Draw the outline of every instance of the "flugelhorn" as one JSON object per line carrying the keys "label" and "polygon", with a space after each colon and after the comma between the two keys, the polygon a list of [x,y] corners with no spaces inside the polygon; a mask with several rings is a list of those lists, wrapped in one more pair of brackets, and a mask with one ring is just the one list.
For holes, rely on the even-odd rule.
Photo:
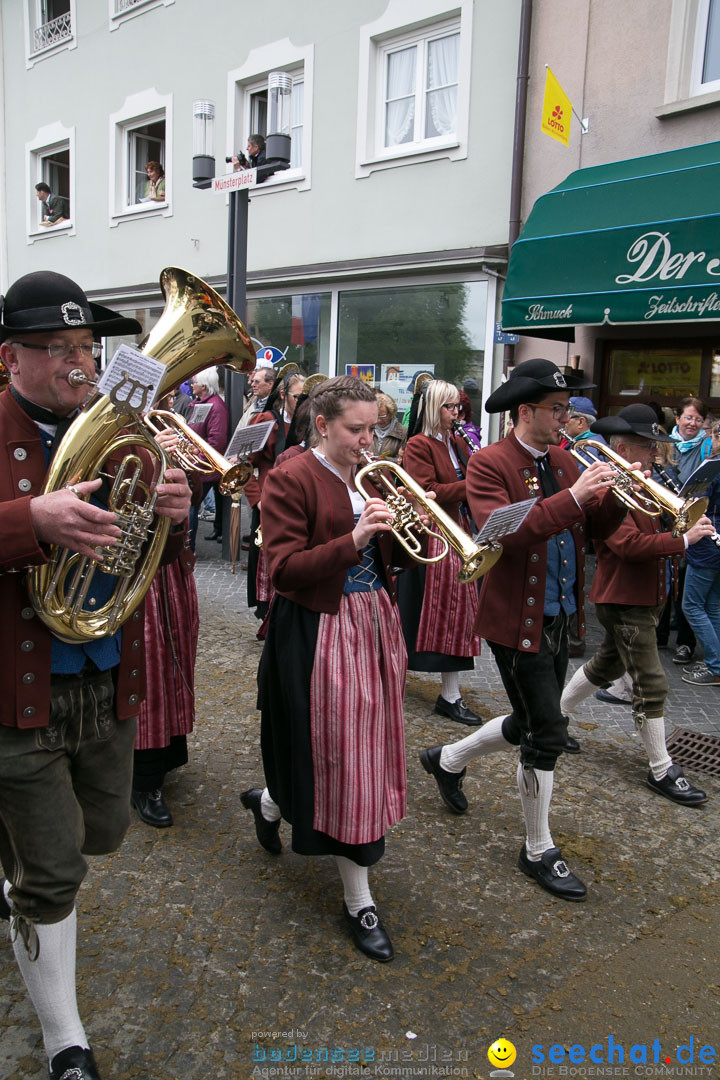
{"label": "flugelhorn", "polygon": [[205,474],[220,473],[219,489],[222,495],[230,495],[242,491],[253,475],[254,470],[248,459],[241,459],[234,464],[218,452],[189,427],[182,417],[168,410],[151,409],[143,417],[143,422],[153,436],[167,429],[177,435],[178,441],[176,448],[170,451],[166,451],[175,464],[186,471],[193,471]]}
{"label": "flugelhorn", "polygon": [[[458,579],[462,584],[475,581],[489,570],[499,558],[503,548],[499,543],[478,544],[429,496],[404,469],[389,459],[375,459],[366,452],[362,452],[368,463],[357,471],[355,478],[356,488],[366,501],[376,496],[376,492],[368,491],[362,483],[368,477],[374,481],[393,516],[391,530],[396,539],[414,560],[423,564],[435,563],[446,557],[451,547],[457,552],[462,564]],[[442,545],[442,551],[434,557],[422,556],[422,535],[436,538]],[[401,494],[391,476],[395,478],[409,493],[433,522],[435,529],[425,525],[410,499]]]}
{"label": "flugelhorn", "polygon": [[[48,471],[41,494],[100,477],[106,478],[112,489],[108,507],[116,513],[122,538],[101,550],[102,561],[81,556],[67,548],[52,545],[47,563],[29,570],[28,592],[39,617],[59,639],[78,644],[113,634],[141,603],[159,566],[171,523],[169,518],[155,513],[156,489],[171,461],[143,425],[139,408],[130,405],[135,385],[128,379],[129,389],[117,386],[109,397],[96,392],[63,437]],[[162,316],[138,348],[166,366],[156,394],[159,399],[185,380],[213,364],[226,364],[242,374],[255,368],[255,351],[246,329],[227,303],[207,283],[180,268],[166,267],[159,280],[167,303]],[[97,570],[104,579],[115,578],[108,598],[92,603],[91,582]],[[83,375],[74,385],[93,381]]]}
{"label": "flugelhorn", "polygon": [[655,518],[666,512],[673,520],[672,535],[676,537],[682,535],[695,525],[707,508],[708,501],[706,497],[684,499],[661,484],[646,477],[641,470],[633,470],[630,463],[607,445],[591,439],[582,439],[579,444],[573,442],[572,438],[562,427],[559,432],[570,441],[569,453],[586,468],[599,461],[612,467],[615,482],[612,490],[617,498],[630,509]]}

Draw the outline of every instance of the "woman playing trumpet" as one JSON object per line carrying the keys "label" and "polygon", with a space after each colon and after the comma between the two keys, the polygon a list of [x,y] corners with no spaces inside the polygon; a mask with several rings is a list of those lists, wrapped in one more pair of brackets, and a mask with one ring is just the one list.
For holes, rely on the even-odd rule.
{"label": "woman playing trumpet", "polygon": [[392,515],[381,498],[362,499],[353,478],[372,442],[378,415],[374,391],[359,379],[344,376],[326,380],[311,395],[312,421],[319,445],[268,472],[262,492],[262,533],[275,595],[258,676],[262,726],[262,753],[267,787],[244,791],[241,802],[254,814],[257,838],[267,852],[281,853],[280,818],[292,824],[292,850],[305,855],[334,855],[343,884],[344,914],[357,947],[376,961],[391,960],[394,948],[377,914],[367,872],[383,855],[385,830],[404,816],[406,796],[403,708],[406,656],[395,600],[391,566],[408,558],[390,534]]}
{"label": "woman playing trumpet", "polygon": [[[474,659],[480,652],[480,638],[472,632],[478,606],[478,587],[474,584],[464,585],[457,580],[461,560],[452,550],[444,560],[427,566],[415,566],[398,576],[398,595],[410,670],[441,673],[442,684],[434,711],[461,723],[477,726],[483,722],[462,700],[459,685],[459,671],[474,669]],[[422,433],[413,435],[406,444],[403,466],[424,489],[435,493],[439,504],[466,532],[471,533],[471,525],[465,504],[465,468],[468,452],[464,443],[453,434],[453,423],[459,418],[460,396],[456,386],[441,380],[433,380],[427,385],[422,422]],[[430,555],[435,555],[439,541],[430,541]]]}

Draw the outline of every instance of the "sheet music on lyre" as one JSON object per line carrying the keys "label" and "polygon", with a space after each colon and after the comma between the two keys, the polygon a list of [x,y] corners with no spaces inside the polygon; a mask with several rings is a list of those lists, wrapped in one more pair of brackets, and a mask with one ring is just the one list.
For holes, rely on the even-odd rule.
{"label": "sheet music on lyre", "polygon": [[539,499],[531,498],[507,506],[496,508],[489,516],[477,538],[480,542],[491,543],[501,540],[505,536],[518,530],[532,508]]}
{"label": "sheet music on lyre", "polygon": [[244,457],[260,450],[264,447],[275,424],[276,420],[271,420],[236,429],[225,452],[225,457],[229,459],[235,457]]}
{"label": "sheet music on lyre", "polygon": [[693,471],[684,484],[680,492],[681,496],[686,499],[690,497],[698,497],[706,494],[709,487],[720,471],[720,458],[712,458],[705,461]]}

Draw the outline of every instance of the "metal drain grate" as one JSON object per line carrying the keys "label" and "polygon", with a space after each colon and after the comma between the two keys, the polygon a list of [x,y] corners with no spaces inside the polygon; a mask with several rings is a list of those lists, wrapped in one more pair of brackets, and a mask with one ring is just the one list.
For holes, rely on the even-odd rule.
{"label": "metal drain grate", "polygon": [[702,772],[713,777],[720,777],[720,738],[716,736],[685,729],[678,728],[674,730],[667,740],[667,746],[674,760],[690,769]]}

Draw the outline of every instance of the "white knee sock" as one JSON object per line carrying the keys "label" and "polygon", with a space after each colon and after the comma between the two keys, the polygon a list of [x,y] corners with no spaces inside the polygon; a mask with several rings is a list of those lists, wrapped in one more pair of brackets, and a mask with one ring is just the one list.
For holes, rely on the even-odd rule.
{"label": "white knee sock", "polygon": [[445,672],[441,673],[442,685],[441,690],[441,694],[444,699],[451,703],[455,702],[461,697],[459,686],[459,674],[456,670],[455,672]]}
{"label": "white knee sock", "polygon": [[13,947],[16,959],[41,1025],[45,1048],[49,1061],[62,1050],[75,1045],[88,1048],[89,1044],[77,1009],[75,971],[77,920],[75,909],[64,920],[53,924],[35,924],[39,946],[37,959],[31,960],[21,935],[14,938]]}
{"label": "white knee sock", "polygon": [[657,718],[648,718],[635,716],[635,727],[642,741],[648,756],[649,766],[656,781],[664,778],[672,762],[667,750],[665,736],[665,722],[663,717]]}
{"label": "white knee sock", "polygon": [[264,788],[262,793],[260,807],[262,817],[269,822],[278,821],[281,817],[280,809],[270,796],[267,788]]}
{"label": "white knee sock", "polygon": [[549,827],[549,807],[553,790],[554,772],[535,768],[525,768],[519,762],[517,776],[517,782],[526,825],[526,850],[529,860],[537,861],[543,853],[554,846]]}
{"label": "white knee sock", "polygon": [[505,716],[499,716],[493,718],[465,738],[454,743],[443,746],[440,758],[440,766],[448,772],[460,772],[476,757],[512,748],[512,744],[507,741],[502,734],[502,726]]}
{"label": "white knee sock", "polygon": [[599,687],[589,681],[585,674],[583,665],[581,665],[564,688],[561,698],[560,705],[561,712],[566,716],[570,714],[576,706],[596,691]]}
{"label": "white knee sock", "polygon": [[343,885],[345,904],[350,914],[355,917],[361,909],[374,905],[374,901],[369,888],[369,868],[360,866],[348,858],[341,856],[334,856]]}

